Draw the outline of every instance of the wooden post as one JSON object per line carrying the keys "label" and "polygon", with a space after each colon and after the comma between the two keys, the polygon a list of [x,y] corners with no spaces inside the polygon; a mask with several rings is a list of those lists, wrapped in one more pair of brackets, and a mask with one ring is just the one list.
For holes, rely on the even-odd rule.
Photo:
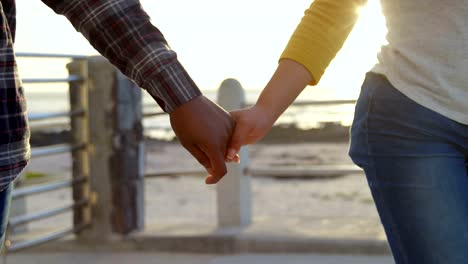
{"label": "wooden post", "polygon": [[[245,171],[248,166],[249,160],[247,147],[242,147],[239,153],[241,160],[240,164],[228,163],[228,173],[217,186],[218,224],[220,228],[233,228],[246,226],[251,223],[252,213],[251,184],[250,177],[245,175]],[[244,107],[245,103],[245,93],[240,83],[234,79],[226,79],[221,85],[218,92],[218,103],[224,108],[229,111]]]}
{"label": "wooden post", "polygon": [[113,234],[126,234],[143,228],[144,211],[143,174],[143,141],[141,99],[141,90],[133,83],[126,78],[102,56],[88,58],[88,91],[87,96],[88,102],[87,119],[88,143],[87,153],[89,172],[89,197],[92,202],[91,211],[91,228],[83,233],[82,237],[89,241],[105,241],[111,239]]}
{"label": "wooden post", "polygon": [[[70,75],[82,76],[83,81],[70,83],[69,90],[70,112],[83,112],[83,114],[76,116],[72,116],[70,120],[71,125],[72,145],[76,146],[83,145],[85,149],[77,149],[72,152],[72,175],[73,179],[79,179],[84,177],[86,180],[84,184],[80,184],[73,186],[73,199],[75,203],[84,200],[89,200],[88,206],[74,208],[73,213],[73,223],[75,228],[91,222],[91,210],[90,203],[92,202],[90,188],[89,155],[88,157],[89,141],[89,133],[88,120],[89,116],[88,97],[88,70],[87,61],[83,60],[75,60],[67,66]],[[76,234],[78,238],[83,238],[86,231],[82,231]]]}

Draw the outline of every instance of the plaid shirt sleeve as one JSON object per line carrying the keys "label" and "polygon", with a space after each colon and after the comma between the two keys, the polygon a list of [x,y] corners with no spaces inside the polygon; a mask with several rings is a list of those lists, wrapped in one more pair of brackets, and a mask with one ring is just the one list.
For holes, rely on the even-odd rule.
{"label": "plaid shirt sleeve", "polygon": [[147,90],[150,94],[166,112],[170,113],[179,106],[200,95],[200,91],[178,60],[175,52],[170,49],[162,33],[150,23],[150,19],[138,0],[41,0],[57,13],[66,16],[77,30],[83,34],[96,49],[121,71],[141,87]]}

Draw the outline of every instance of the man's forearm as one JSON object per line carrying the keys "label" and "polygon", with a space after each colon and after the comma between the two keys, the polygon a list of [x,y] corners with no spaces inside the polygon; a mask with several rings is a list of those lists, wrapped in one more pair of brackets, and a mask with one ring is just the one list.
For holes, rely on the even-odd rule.
{"label": "man's forearm", "polygon": [[66,16],[77,30],[85,36],[97,51],[107,58],[110,62],[141,87],[147,90],[166,112],[172,112],[175,108],[202,94],[178,60],[175,52],[170,49],[162,33],[150,23],[150,19],[138,0],[41,0],[57,13]]}

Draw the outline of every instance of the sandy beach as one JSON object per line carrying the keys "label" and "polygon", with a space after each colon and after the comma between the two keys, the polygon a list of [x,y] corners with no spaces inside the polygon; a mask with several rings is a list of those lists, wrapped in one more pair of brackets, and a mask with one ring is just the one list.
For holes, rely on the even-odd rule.
{"label": "sandy beach", "polygon": [[[274,222],[280,226],[284,223],[292,224],[301,232],[315,232],[316,236],[333,237],[342,236],[358,227],[363,236],[367,234],[377,234],[383,240],[384,235],[379,222],[364,175],[360,173],[330,178],[291,178],[252,177],[253,209],[253,221],[269,223]],[[216,225],[216,187],[204,185],[202,176],[187,175],[187,176],[151,178],[145,181],[145,221],[147,231],[162,225]],[[251,167],[260,166],[264,167],[293,166],[305,167],[315,165],[352,164],[347,154],[348,144],[344,142],[331,143],[270,144],[260,144],[249,146]],[[200,168],[199,164],[177,143],[157,142],[147,142],[146,171],[151,172],[159,170],[167,170]],[[69,178],[71,162],[69,155],[58,155],[58,156],[34,159],[25,171],[40,172],[47,174],[47,179]],[[27,207],[29,212],[56,207],[71,201],[71,189],[66,189],[28,198]],[[54,228],[58,226],[67,226],[70,222],[71,214],[66,214],[29,225],[29,229],[40,230]],[[30,181],[41,181],[45,179],[36,179]]]}

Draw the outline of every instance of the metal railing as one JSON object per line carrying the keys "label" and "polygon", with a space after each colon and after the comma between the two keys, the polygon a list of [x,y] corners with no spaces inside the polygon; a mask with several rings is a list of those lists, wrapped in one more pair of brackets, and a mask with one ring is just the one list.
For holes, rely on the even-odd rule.
{"label": "metal railing", "polygon": [[[338,105],[355,104],[356,100],[352,99],[354,100],[306,100],[296,101],[291,105],[296,107],[313,106],[324,106],[331,105],[335,106]],[[143,118],[148,118],[167,115],[167,113],[159,111],[154,111],[156,112],[147,112],[143,114]],[[251,102],[246,102],[240,107],[248,107],[253,105],[253,103]],[[152,105],[144,105],[144,108],[155,107]]]}
{"label": "metal railing", "polygon": [[84,112],[83,108],[78,110],[67,112],[47,113],[39,113],[29,114],[29,121],[37,121],[51,119],[55,118],[66,117],[83,116]]}
{"label": "metal railing", "polygon": [[[42,220],[65,213],[75,209],[86,207],[89,205],[88,199],[78,199],[71,203],[54,209],[44,210],[39,212],[12,216],[9,220],[9,228],[15,228],[33,222]],[[87,182],[87,177],[83,177],[64,180],[43,184],[36,185],[15,189],[12,193],[13,202],[18,199],[24,199],[30,196],[37,195],[61,189],[80,186]],[[49,241],[56,240],[89,227],[89,222],[77,225],[47,234],[43,236],[27,240],[17,242],[13,241],[8,242],[7,252],[13,252],[45,243]],[[84,151],[86,148],[86,142],[82,142],[77,144],[67,144],[53,145],[37,148],[31,148],[31,159],[48,156],[79,151]],[[78,108],[67,112],[29,114],[29,119],[32,129],[36,128],[35,123],[38,121],[45,121],[58,118],[65,118],[84,117],[86,109]],[[83,82],[87,76],[70,75],[66,78],[22,79],[23,83],[29,84],[54,83],[70,83]],[[53,54],[23,53],[16,53],[17,57],[28,58],[51,59],[49,58],[63,59],[84,60],[88,57],[79,55]],[[38,125],[37,128],[48,127],[43,125]],[[9,239],[13,238],[9,235]]]}
{"label": "metal railing", "polygon": [[81,60],[85,60],[89,57],[85,55],[67,54],[62,54],[44,53],[40,53],[22,52],[18,52],[17,54],[16,52],[16,57],[29,58],[45,58],[66,59]]}
{"label": "metal railing", "polygon": [[10,227],[14,227],[18,226],[34,221],[44,219],[58,215],[67,212],[72,209],[82,207],[80,206],[85,206],[89,203],[88,202],[87,200],[81,200],[77,202],[69,204],[65,206],[50,210],[47,210],[36,213],[20,216],[10,218],[9,223]]}
{"label": "metal railing", "polygon": [[[243,174],[258,177],[270,177],[274,178],[285,177],[295,178],[302,177],[330,177],[363,172],[359,167],[352,165],[346,165],[342,164],[340,165],[316,165],[304,167],[297,167],[293,168],[289,167],[274,167],[274,168],[263,166],[255,166],[251,168],[246,168]],[[202,169],[189,169],[181,170],[163,170],[156,172],[151,172],[144,175],[148,178],[166,177],[181,176],[185,175],[202,176],[206,175],[206,171]]]}
{"label": "metal railing", "polygon": [[74,145],[74,146],[66,144],[61,144],[57,145],[54,145],[46,147],[42,147],[34,148],[31,151],[31,158],[34,158],[47,156],[61,154],[65,153],[69,153],[76,150],[81,150],[85,148],[85,144],[78,145]]}
{"label": "metal railing", "polygon": [[[251,176],[260,176],[281,177],[285,175],[289,175],[292,177],[316,177],[334,175],[340,175],[363,172],[361,168],[352,165],[337,164],[339,165],[314,165],[309,167],[303,168],[279,167],[275,166],[275,168],[253,166],[245,168],[244,173]],[[171,170],[165,171],[150,172],[145,174],[145,177],[151,178],[158,177],[165,177],[189,175],[194,175],[198,176],[206,174],[206,170],[200,169]],[[340,105],[355,104],[356,100],[306,100],[296,101],[291,105],[295,107],[318,106],[335,106]],[[148,112],[143,114],[143,118],[153,118],[168,115],[164,112]],[[234,98],[233,101],[239,101],[240,107],[245,107],[252,106],[253,102],[245,102],[243,98]],[[151,125],[145,126],[145,130],[156,130],[165,129],[166,127],[162,125]],[[144,108],[148,108],[153,105],[144,105]],[[247,160],[246,163],[251,164]]]}
{"label": "metal railing", "polygon": [[72,234],[83,231],[84,230],[90,226],[89,224],[84,224],[76,226],[68,228],[67,228],[51,233],[46,236],[41,237],[25,241],[22,241],[15,244],[9,246],[8,248],[8,252],[17,252],[17,251],[36,246],[41,245],[45,243],[60,239]]}
{"label": "metal railing", "polygon": [[12,199],[15,199],[28,196],[57,190],[75,186],[76,185],[81,184],[86,182],[86,178],[82,177],[84,178],[69,180],[64,180],[52,183],[47,184],[43,184],[29,187],[25,187],[17,189],[12,193]]}
{"label": "metal railing", "polygon": [[22,82],[27,84],[30,83],[40,84],[41,83],[67,83],[83,81],[83,80],[84,79],[79,76],[75,76],[71,75],[70,77],[66,78],[53,78],[41,79],[35,78],[27,79],[23,79]]}

